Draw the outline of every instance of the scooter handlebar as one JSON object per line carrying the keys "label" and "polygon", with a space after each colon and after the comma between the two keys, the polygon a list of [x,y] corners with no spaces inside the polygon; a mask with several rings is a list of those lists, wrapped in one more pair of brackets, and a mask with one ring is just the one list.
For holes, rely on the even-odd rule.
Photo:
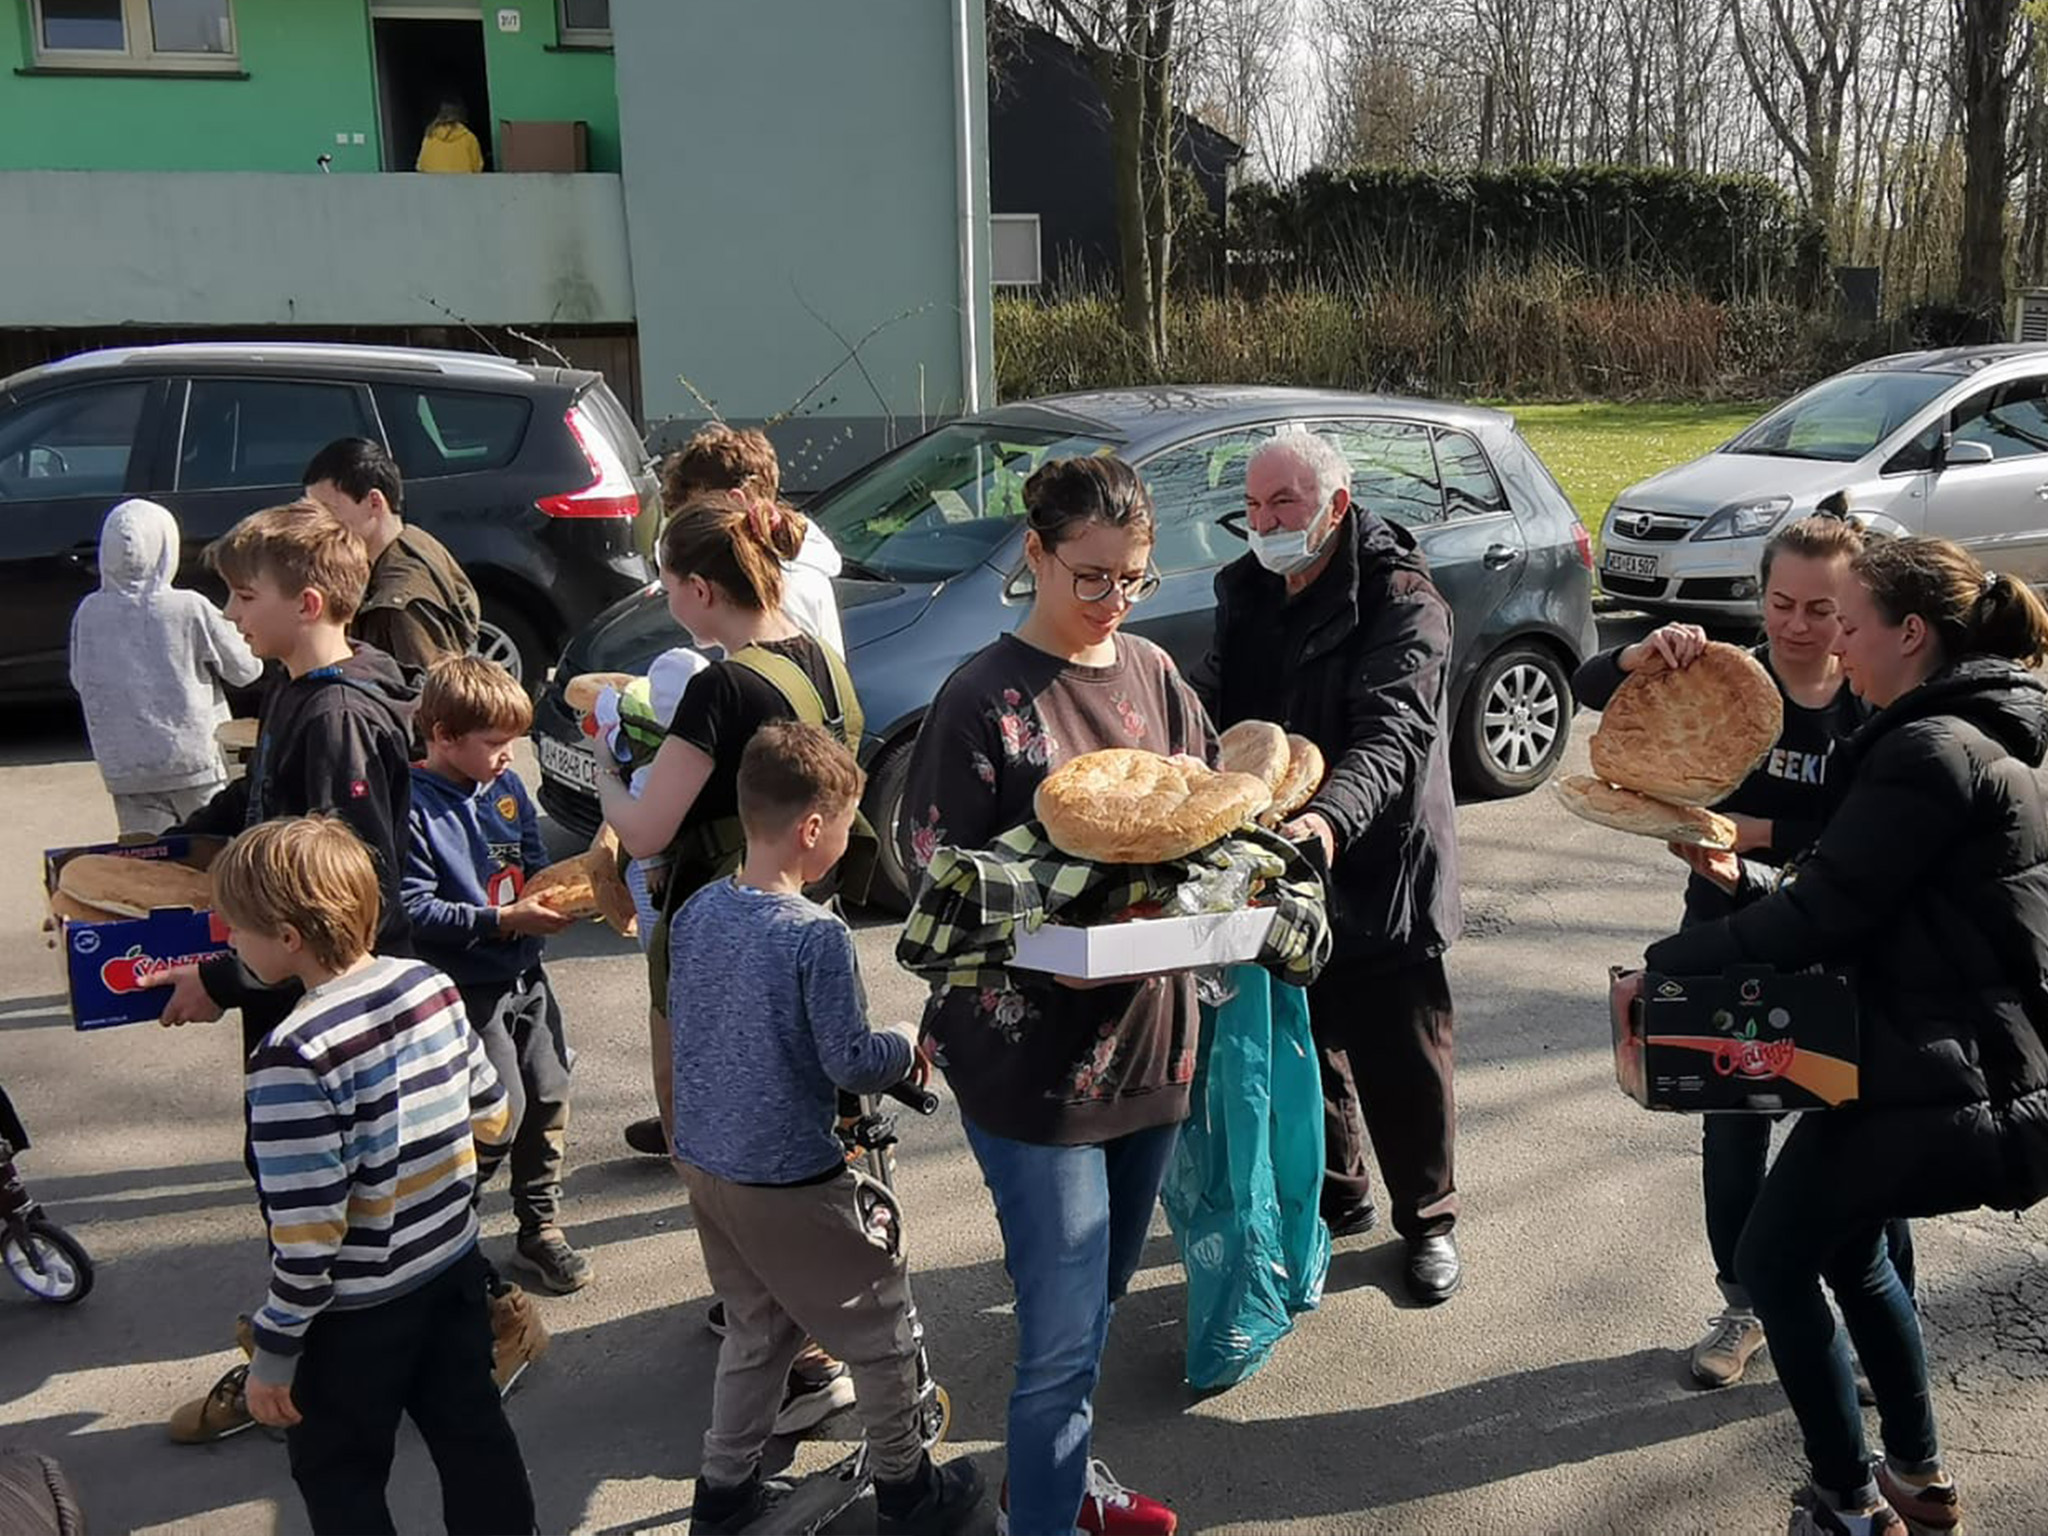
{"label": "scooter handlebar", "polygon": [[906,1080],[884,1090],[885,1094],[903,1104],[921,1116],[929,1116],[936,1112],[939,1102],[937,1095]]}

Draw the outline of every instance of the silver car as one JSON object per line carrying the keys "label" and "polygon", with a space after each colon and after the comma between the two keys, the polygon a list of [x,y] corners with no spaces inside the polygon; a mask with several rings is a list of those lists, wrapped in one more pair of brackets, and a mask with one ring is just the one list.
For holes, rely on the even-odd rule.
{"label": "silver car", "polygon": [[1996,570],[2048,586],[2048,347],[1997,345],[1893,355],[1838,374],[1794,397],[1715,451],[1628,487],[1605,514],[1600,582],[1607,593],[1651,612],[1707,620],[1752,621],[1759,614],[1758,561],[1768,535],[1839,492],[1860,521],[1891,535],[1931,533],[1954,539]]}

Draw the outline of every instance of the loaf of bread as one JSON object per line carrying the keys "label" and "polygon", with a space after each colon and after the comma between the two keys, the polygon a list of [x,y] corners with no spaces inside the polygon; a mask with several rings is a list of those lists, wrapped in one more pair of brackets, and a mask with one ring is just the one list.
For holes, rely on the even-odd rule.
{"label": "loaf of bread", "polygon": [[619,871],[617,835],[605,824],[587,852],[551,864],[528,879],[521,895],[538,898],[545,905],[564,916],[576,918],[601,918],[622,936],[633,937],[637,930],[637,909]]}
{"label": "loaf of bread", "polygon": [[1321,786],[1327,771],[1323,754],[1314,742],[1299,734],[1289,733],[1285,738],[1290,751],[1287,770],[1274,790],[1274,802],[1259,819],[1263,825],[1274,827],[1291,817],[1311,800]]}
{"label": "loaf of bread", "polygon": [[90,908],[131,917],[145,917],[160,908],[210,909],[213,900],[211,882],[204,872],[172,861],[103,854],[80,854],[68,860],[59,872],[58,892]]}
{"label": "loaf of bread", "polygon": [[1735,826],[1729,819],[1704,808],[1675,805],[1580,774],[1559,779],[1553,786],[1558,799],[1574,814],[1598,825],[1670,843],[1681,843],[1716,849],[1730,849],[1734,846]]}
{"label": "loaf of bread", "polygon": [[66,894],[61,888],[48,893],[49,910],[53,918],[60,921],[99,923],[121,920],[124,914],[89,905]]}
{"label": "loaf of bread", "polygon": [[1783,725],[1782,696],[1767,671],[1747,650],[1714,641],[1696,661],[1682,669],[1659,668],[1630,674],[1613,695],[1590,742],[1591,765],[1596,778],[1675,805],[1705,806],[1726,798],[1760,762],[1779,737]]}
{"label": "loaf of bread", "polygon": [[1035,811],[1053,845],[1072,856],[1108,865],[1149,863],[1185,857],[1254,818],[1272,802],[1266,783],[1248,774],[1212,771],[1197,760],[1130,749],[1111,749],[1082,755],[1053,770],[1035,792]]}
{"label": "loaf of bread", "polygon": [[594,707],[604,688],[610,686],[622,691],[634,680],[634,674],[615,672],[584,673],[573,677],[564,686],[565,699],[572,713],[579,717],[588,714]]}
{"label": "loaf of bread", "polygon": [[1248,774],[1259,779],[1271,790],[1276,790],[1286,775],[1290,762],[1289,739],[1280,726],[1261,720],[1243,720],[1223,731],[1219,738],[1219,765],[1222,771]]}

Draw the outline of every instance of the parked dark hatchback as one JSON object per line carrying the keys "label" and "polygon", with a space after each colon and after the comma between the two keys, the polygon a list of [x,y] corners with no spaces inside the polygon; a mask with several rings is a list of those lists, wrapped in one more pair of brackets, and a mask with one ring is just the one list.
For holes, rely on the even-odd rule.
{"label": "parked dark hatchback", "polygon": [[[1561,758],[1569,733],[1569,673],[1596,643],[1591,607],[1591,543],[1564,495],[1505,413],[1442,403],[1305,390],[1187,387],[1056,396],[960,419],[919,438],[829,490],[806,510],[842,551],[846,573],[836,584],[854,679],[867,717],[868,812],[880,827],[893,827],[914,733],[939,685],[960,662],[1021,619],[1029,596],[1021,549],[1022,482],[1048,457],[1115,450],[1141,468],[1156,502],[1159,591],[1129,616],[1127,627],[1162,644],[1186,669],[1200,658],[1212,636],[1215,571],[1242,554],[1243,471],[1249,455],[1281,428],[1323,432],[1352,462],[1354,498],[1374,512],[1413,529],[1455,614],[1452,708],[1454,758],[1468,791],[1501,796],[1540,785]],[[588,835],[596,826],[588,747],[560,692],[563,681],[584,670],[644,671],[653,655],[684,640],[658,587],[613,608],[571,643],[540,703],[534,731],[543,769],[541,800],[555,816]],[[886,837],[888,873],[901,889],[905,876]]]}
{"label": "parked dark hatchback", "polygon": [[171,509],[183,533],[182,583],[221,592],[202,564],[204,548],[244,514],[301,495],[300,473],[314,452],[333,439],[356,434],[386,443],[406,478],[405,515],[445,543],[478,588],[485,623],[480,648],[535,683],[567,637],[610,603],[643,587],[651,573],[635,538],[636,521],[658,517],[658,487],[639,433],[599,374],[468,354],[354,345],[209,343],[123,348],[82,354],[0,380],[0,611],[0,696],[19,698],[65,694],[68,626],[73,608],[97,583],[97,539],[104,515],[124,497],[145,496]]}

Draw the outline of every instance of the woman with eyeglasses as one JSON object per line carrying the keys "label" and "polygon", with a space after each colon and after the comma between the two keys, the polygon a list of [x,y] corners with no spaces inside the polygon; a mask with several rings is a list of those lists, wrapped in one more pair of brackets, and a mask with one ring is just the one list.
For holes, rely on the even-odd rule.
{"label": "woman with eyeglasses", "polygon": [[[1001,986],[936,987],[924,1014],[924,1034],[960,1105],[968,1139],[994,1200],[1016,1298],[1017,1364],[1008,1422],[1007,1526],[1014,1536],[1064,1536],[1073,1531],[1166,1534],[1176,1525],[1170,1509],[1121,1487],[1091,1455],[1092,1399],[1112,1308],[1132,1277],[1188,1102],[1199,1025],[1192,977],[1181,973],[1130,983],[1092,984],[1009,970]],[[1091,750],[1125,747],[1214,759],[1214,736],[1202,707],[1163,650],[1120,629],[1131,609],[1158,587],[1150,563],[1155,531],[1151,497],[1134,469],[1112,456],[1052,460],[1025,484],[1025,555],[1036,581],[1032,607],[1019,626],[963,663],[941,688],[913,750],[899,832],[911,869],[922,870],[942,844],[977,849],[1032,818],[1035,790],[1053,768]]]}

